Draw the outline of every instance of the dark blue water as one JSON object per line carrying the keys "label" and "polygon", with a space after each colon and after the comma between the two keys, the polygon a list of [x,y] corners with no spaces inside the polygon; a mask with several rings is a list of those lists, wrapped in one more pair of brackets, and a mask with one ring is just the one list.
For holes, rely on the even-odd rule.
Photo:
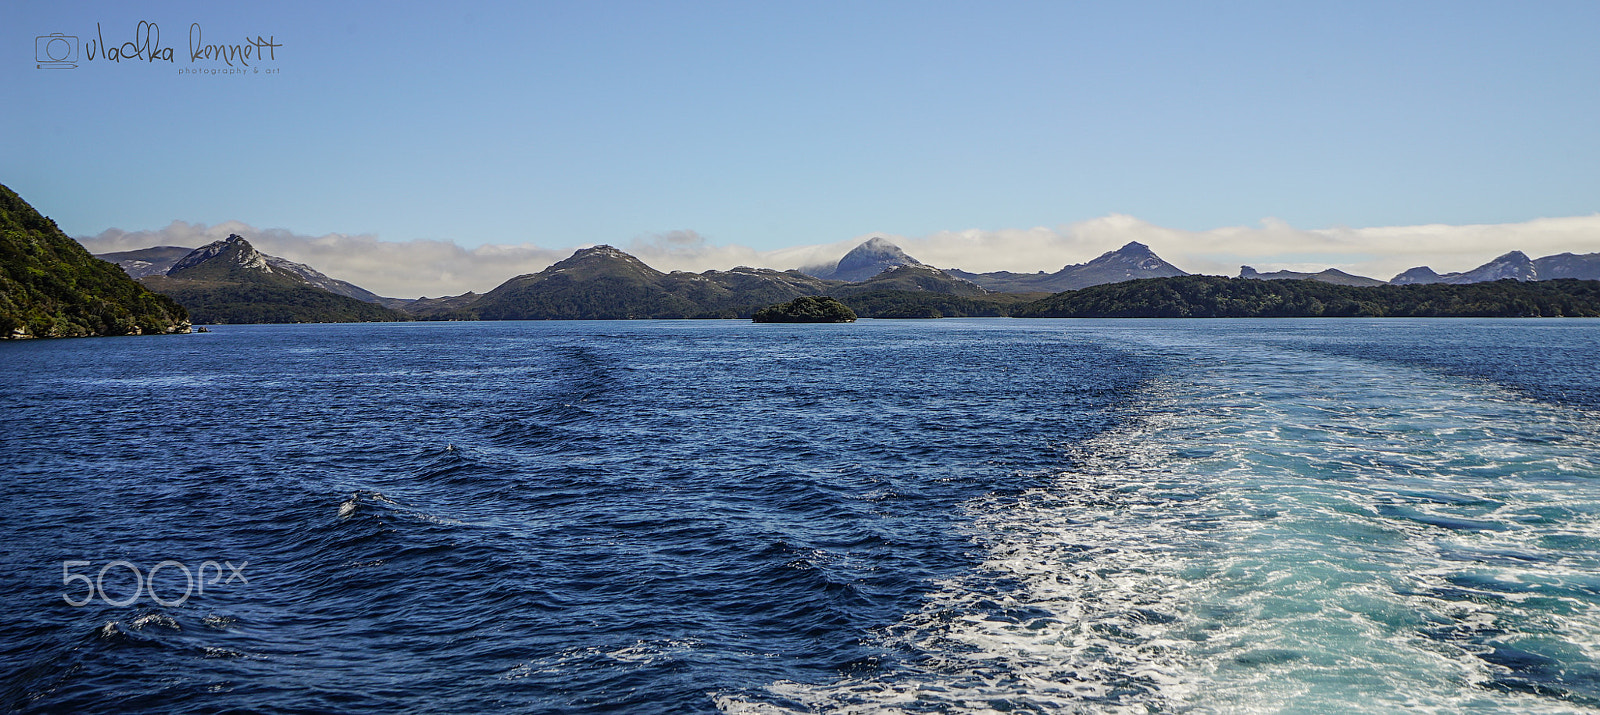
{"label": "dark blue water", "polygon": [[[5,489],[0,499],[0,707],[26,712],[500,712],[1044,711],[1080,708],[1320,710],[1362,703],[1361,689],[1438,689],[1435,706],[1513,711],[1599,704],[1600,508],[1589,408],[1600,405],[1600,323],[1593,321],[1063,321],[967,320],[782,327],[723,321],[224,326],[203,335],[0,344]],[[1345,551],[1318,566],[1311,543]]]}
{"label": "dark blue water", "polygon": [[[929,331],[926,325],[794,326],[666,321],[662,323],[520,323],[234,327],[168,340],[83,340],[4,345],[6,448],[0,584],[11,599],[0,621],[7,705],[46,710],[152,710],[409,708],[421,711],[702,712],[712,707],[707,692],[874,667],[884,656],[861,638],[915,607],[931,580],[969,565],[971,547],[955,527],[964,501],[980,494],[1021,490],[1063,464],[1059,445],[1094,434],[1149,370],[1151,361],[1081,340],[987,325]],[[63,604],[62,561],[90,560],[89,574],[120,558],[145,569],[159,562],[248,561],[245,578],[168,609],[142,598],[127,607]],[[114,602],[133,592],[135,577],[121,566],[105,577]],[[167,602],[186,588],[180,571],[172,575]]]}

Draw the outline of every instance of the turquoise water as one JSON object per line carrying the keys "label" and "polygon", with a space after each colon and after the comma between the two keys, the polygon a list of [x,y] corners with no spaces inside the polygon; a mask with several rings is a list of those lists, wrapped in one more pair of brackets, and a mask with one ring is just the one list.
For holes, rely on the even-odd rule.
{"label": "turquoise water", "polygon": [[[1117,429],[1074,445],[1079,464],[1018,498],[981,498],[968,503],[968,533],[986,556],[970,573],[941,582],[921,608],[877,635],[922,657],[872,676],[816,685],[776,682],[762,698],[726,697],[718,702],[726,711],[931,712],[1577,712],[1600,707],[1600,447],[1594,414],[1528,396],[1559,393],[1593,400],[1597,325],[1523,326],[1461,321],[1441,344],[1391,324],[1086,324],[1064,331],[1162,360],[1165,370],[1141,388]],[[1550,362],[1552,348],[1573,349],[1562,375],[1493,364],[1508,384],[1442,374],[1438,365],[1471,366],[1485,332],[1504,339],[1506,331],[1529,342],[1494,344],[1494,358],[1521,350],[1530,362]],[[1349,358],[1352,344],[1387,359]]]}
{"label": "turquoise water", "polygon": [[[730,321],[223,326],[206,335],[0,344],[0,396],[9,448],[1,455],[0,554],[0,709],[28,712],[406,711],[479,713],[1600,712],[1600,320],[1023,321],[993,319],[766,326]],[[219,584],[178,604],[133,597],[126,570],[105,577],[106,598],[72,606],[62,564],[91,575],[118,558],[148,571],[155,563],[247,562],[248,582]],[[184,586],[169,567],[160,586],[170,598]]]}

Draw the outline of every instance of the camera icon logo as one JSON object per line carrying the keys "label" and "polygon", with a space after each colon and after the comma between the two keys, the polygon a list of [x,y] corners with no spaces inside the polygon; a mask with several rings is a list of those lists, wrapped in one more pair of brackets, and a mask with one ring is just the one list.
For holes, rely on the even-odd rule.
{"label": "camera icon logo", "polygon": [[36,37],[36,69],[72,69],[77,67],[80,45],[78,37],[65,35],[60,32]]}

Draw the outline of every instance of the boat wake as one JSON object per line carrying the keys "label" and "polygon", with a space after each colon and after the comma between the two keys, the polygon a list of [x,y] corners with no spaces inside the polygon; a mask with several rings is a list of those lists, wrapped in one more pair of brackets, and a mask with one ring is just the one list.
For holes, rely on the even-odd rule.
{"label": "boat wake", "polygon": [[1218,364],[1201,355],[1149,387],[1122,428],[1074,446],[1070,465],[1045,489],[969,502],[971,539],[987,554],[977,569],[936,585],[921,610],[870,636],[885,654],[881,664],[830,683],[776,682],[759,691],[717,693],[714,703],[729,713],[1117,712],[1458,711],[1569,712],[1600,706],[1600,577],[1600,466],[1592,416],[1521,398],[1484,383],[1445,378],[1414,368],[1264,347],[1251,353],[1253,359]]}

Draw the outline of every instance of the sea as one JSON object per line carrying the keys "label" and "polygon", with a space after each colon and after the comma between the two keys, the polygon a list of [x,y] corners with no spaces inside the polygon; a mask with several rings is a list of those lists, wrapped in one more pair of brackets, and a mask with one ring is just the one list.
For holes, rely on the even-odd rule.
{"label": "sea", "polygon": [[0,343],[0,710],[27,713],[1075,713],[1600,713],[1600,321],[1576,319],[943,320],[764,326],[741,321],[494,322],[224,326],[193,335]]}

